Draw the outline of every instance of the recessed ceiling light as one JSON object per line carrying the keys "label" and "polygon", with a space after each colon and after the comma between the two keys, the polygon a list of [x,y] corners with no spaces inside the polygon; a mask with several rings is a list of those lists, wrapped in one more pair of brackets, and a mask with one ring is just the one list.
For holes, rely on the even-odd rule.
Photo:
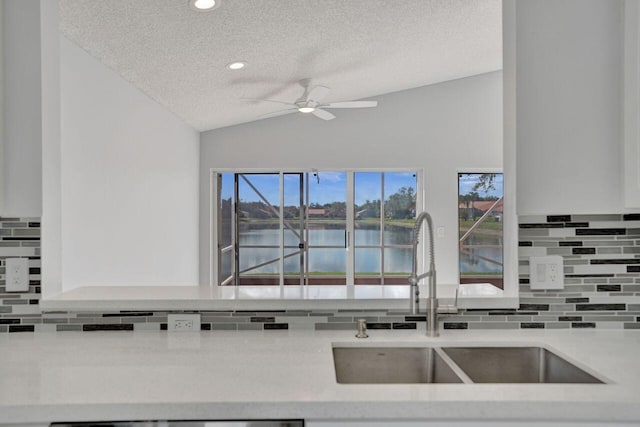
{"label": "recessed ceiling light", "polygon": [[212,10],[220,6],[221,0],[189,0],[189,4],[191,8],[197,11],[203,12],[207,12]]}
{"label": "recessed ceiling light", "polygon": [[311,107],[299,107],[298,110],[299,112],[304,113],[311,113],[316,110],[314,109],[316,108]]}
{"label": "recessed ceiling light", "polygon": [[232,70],[239,70],[245,67],[248,64],[244,61],[236,61],[227,65],[227,69],[228,68]]}

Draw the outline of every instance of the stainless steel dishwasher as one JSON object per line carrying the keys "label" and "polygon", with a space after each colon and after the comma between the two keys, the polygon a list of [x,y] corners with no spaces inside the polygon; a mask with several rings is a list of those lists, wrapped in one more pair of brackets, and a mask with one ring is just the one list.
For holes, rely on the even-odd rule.
{"label": "stainless steel dishwasher", "polygon": [[305,423],[301,420],[255,420],[253,421],[129,421],[107,422],[83,422],[61,423],[53,423],[49,425],[52,427],[303,427]]}

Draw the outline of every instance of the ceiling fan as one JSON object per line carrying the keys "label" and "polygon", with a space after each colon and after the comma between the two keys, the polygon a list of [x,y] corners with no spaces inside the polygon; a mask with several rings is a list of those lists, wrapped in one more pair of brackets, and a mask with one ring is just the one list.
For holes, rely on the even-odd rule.
{"label": "ceiling fan", "polygon": [[324,120],[333,120],[336,116],[325,109],[338,108],[369,108],[377,106],[377,101],[349,101],[329,103],[322,103],[322,99],[327,95],[330,90],[328,87],[318,85],[310,86],[310,79],[303,79],[298,82],[305,90],[302,96],[297,100],[293,102],[289,102],[267,99],[256,99],[257,101],[283,104],[292,107],[285,110],[265,114],[262,116],[273,115],[282,115],[297,112],[305,114],[312,114],[317,117]]}

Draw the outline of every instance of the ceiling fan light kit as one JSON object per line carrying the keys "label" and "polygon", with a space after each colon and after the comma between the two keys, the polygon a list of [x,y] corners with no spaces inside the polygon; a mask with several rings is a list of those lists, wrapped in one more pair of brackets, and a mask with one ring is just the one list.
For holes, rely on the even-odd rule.
{"label": "ceiling fan light kit", "polygon": [[247,63],[246,61],[236,61],[229,63],[227,66],[228,69],[233,70],[240,70],[246,67]]}
{"label": "ceiling fan light kit", "polygon": [[270,113],[266,115],[278,114],[277,115],[287,114],[295,112],[299,112],[305,114],[311,114],[323,120],[333,120],[336,116],[325,109],[332,108],[369,108],[377,106],[377,101],[349,101],[330,103],[325,104],[321,103],[322,99],[329,93],[330,89],[327,87],[318,85],[314,86],[310,86],[310,79],[303,79],[298,82],[305,90],[301,98],[294,102],[290,102],[267,99],[258,99],[258,101],[277,103],[287,105],[293,108],[291,108]]}
{"label": "ceiling fan light kit", "polygon": [[221,6],[221,0],[189,0],[188,3],[191,8],[196,11],[201,12],[209,12]]}

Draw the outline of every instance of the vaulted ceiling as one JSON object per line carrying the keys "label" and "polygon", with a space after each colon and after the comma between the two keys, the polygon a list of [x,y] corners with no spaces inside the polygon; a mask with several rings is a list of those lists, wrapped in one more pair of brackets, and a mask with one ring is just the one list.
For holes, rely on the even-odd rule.
{"label": "vaulted ceiling", "polygon": [[[59,0],[62,33],[149,96],[195,128],[202,131],[257,120],[284,107],[276,103],[251,101],[243,98],[266,98],[292,102],[304,92],[298,81],[305,78],[331,89],[324,101],[331,102],[370,98],[383,94],[502,69],[501,0],[223,0],[220,7],[210,12],[198,12],[190,8],[187,0]],[[239,60],[246,61],[248,66],[235,72],[227,68],[227,64]]]}

